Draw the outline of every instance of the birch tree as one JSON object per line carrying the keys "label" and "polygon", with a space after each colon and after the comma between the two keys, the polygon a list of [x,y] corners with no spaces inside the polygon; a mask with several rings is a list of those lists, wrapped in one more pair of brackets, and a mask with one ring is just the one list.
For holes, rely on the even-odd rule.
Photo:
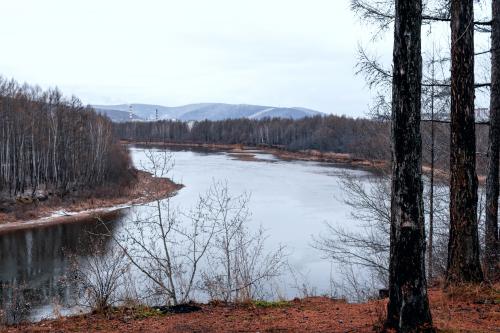
{"label": "birch tree", "polygon": [[76,97],[65,99],[57,89],[42,91],[38,86],[20,85],[17,82],[0,77],[0,197],[35,197],[35,193],[40,189],[63,196],[69,192],[84,189],[93,189],[104,184],[124,180],[129,176],[130,161],[126,153],[116,140],[113,134],[111,121],[106,117],[96,114],[92,108],[84,106]]}

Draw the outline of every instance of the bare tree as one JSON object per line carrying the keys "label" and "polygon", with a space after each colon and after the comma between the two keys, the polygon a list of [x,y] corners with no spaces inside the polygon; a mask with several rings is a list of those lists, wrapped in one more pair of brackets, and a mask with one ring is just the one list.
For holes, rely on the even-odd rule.
{"label": "bare tree", "polygon": [[428,301],[425,268],[425,241],[423,201],[423,187],[421,177],[421,162],[422,156],[420,126],[422,70],[421,41],[422,0],[404,1],[398,0],[395,7],[395,16],[393,66],[392,129],[392,173],[391,216],[389,282],[389,302],[387,308],[386,328],[403,332],[432,330],[432,320]]}
{"label": "bare tree", "polygon": [[15,81],[0,78],[0,201],[6,197],[22,196],[30,201],[35,198],[38,190],[57,193],[62,197],[70,191],[85,189],[94,189],[107,183],[129,181],[131,164],[125,149],[118,143],[113,135],[111,120],[98,114],[91,107],[86,107],[75,97],[65,99],[57,89],[42,91],[38,86],[20,85]]}
{"label": "bare tree", "polygon": [[[313,239],[313,247],[321,251],[325,258],[340,264],[341,267],[359,266],[368,270],[380,287],[387,288],[389,272],[390,226],[390,178],[386,176],[370,178],[368,184],[354,176],[346,173],[341,178],[340,185],[343,191],[342,201],[351,208],[351,213],[353,220],[358,222],[355,228],[346,229],[332,224],[327,224],[328,232]],[[354,269],[349,269],[345,272],[350,272]]]}
{"label": "bare tree", "polygon": [[[351,0],[351,9],[356,12],[364,19],[378,26],[379,31],[384,31],[389,29],[396,17],[394,1],[388,0]],[[431,24],[435,22],[451,22],[451,0],[425,0],[423,3],[423,9],[422,20],[423,24]],[[481,20],[477,21],[470,21],[473,28],[480,32],[489,32],[492,22],[488,20]]]}
{"label": "bare tree", "polygon": [[[148,206],[146,216],[141,212],[124,228],[121,234],[113,237],[116,242],[133,265],[140,273],[144,274],[152,286],[151,291],[152,295],[160,297],[167,304],[175,305],[188,301],[192,295],[201,260],[205,255],[216,230],[215,218],[213,214],[218,214],[209,207],[207,199],[200,197],[196,207],[186,214],[181,214],[171,206],[171,197],[162,200],[157,200]],[[142,163],[144,168],[149,171],[156,177],[166,177],[171,170],[174,164],[171,153],[151,150],[145,153],[146,160]]]}
{"label": "bare tree", "polygon": [[451,0],[451,18],[452,44],[451,103],[450,178],[450,229],[447,277],[447,283],[464,282],[479,282],[483,280],[483,276],[479,259],[479,246],[477,216],[477,195],[476,152],[474,90],[474,23],[473,0]]}
{"label": "bare tree", "polygon": [[209,294],[212,299],[219,299],[230,302],[253,299],[257,297],[263,297],[264,288],[261,283],[267,282],[281,274],[285,264],[286,257],[283,246],[279,246],[277,250],[267,252],[265,248],[265,234],[261,227],[256,233],[249,232],[247,225],[250,217],[248,206],[250,197],[247,193],[234,197],[230,195],[227,184],[220,182],[215,182],[210,189],[211,209],[218,212],[216,220],[218,230],[214,239],[214,243],[209,252],[207,269],[203,273],[203,287]]}
{"label": "bare tree", "polygon": [[[430,161],[431,167],[430,173],[429,196],[429,212],[428,245],[427,252],[428,250],[428,255],[427,259],[428,263],[428,279],[432,282],[433,276],[433,267],[434,259],[433,261],[434,249],[433,243],[434,239],[434,187],[435,165],[435,125],[434,121],[435,117],[435,89],[433,85],[430,92],[431,96],[430,95],[431,130]],[[434,49],[433,52],[432,67],[431,71],[432,79],[435,80],[435,68]]]}
{"label": "bare tree", "polygon": [[147,216],[138,215],[123,231],[121,235],[113,237],[131,263],[151,284],[151,295],[161,299],[167,304],[175,305],[187,302],[192,296],[201,260],[204,256],[215,232],[215,226],[210,219],[206,219],[206,213],[202,200],[198,203],[196,208],[191,212],[187,220],[181,220],[178,213],[171,208],[170,198],[160,203],[158,213]]}
{"label": "bare tree", "polygon": [[486,276],[490,279],[494,279],[498,273],[499,267],[499,246],[498,223],[499,176],[499,158],[500,136],[500,36],[500,1],[496,0],[492,0],[492,13],[491,64],[491,76],[490,109],[489,143],[488,156],[488,172],[486,184],[486,199],[485,262]]}

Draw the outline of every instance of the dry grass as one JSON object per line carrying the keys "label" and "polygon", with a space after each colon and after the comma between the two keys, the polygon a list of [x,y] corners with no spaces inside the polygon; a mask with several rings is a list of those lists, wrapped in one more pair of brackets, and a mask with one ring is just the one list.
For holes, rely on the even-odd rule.
{"label": "dry grass", "polygon": [[[160,316],[146,308],[135,311],[117,311],[109,318],[98,315],[89,315],[9,328],[5,332],[67,332],[71,331],[102,332],[254,332],[369,332],[380,330],[386,317],[386,301],[373,301],[361,304],[351,304],[321,297],[315,297],[283,303],[266,302],[261,304],[240,304],[213,303],[202,306],[202,311],[191,313]],[[490,290],[479,288],[468,288],[461,291],[457,289],[446,292],[436,289],[431,290],[429,294],[434,323],[439,332],[499,332],[500,324],[500,304],[478,304],[466,299],[466,294],[475,299],[484,299],[493,295]]]}
{"label": "dry grass", "polygon": [[500,304],[500,284],[494,285],[483,283],[485,284],[464,284],[448,286],[444,291],[443,295],[452,301],[456,301],[471,302],[477,304]]}

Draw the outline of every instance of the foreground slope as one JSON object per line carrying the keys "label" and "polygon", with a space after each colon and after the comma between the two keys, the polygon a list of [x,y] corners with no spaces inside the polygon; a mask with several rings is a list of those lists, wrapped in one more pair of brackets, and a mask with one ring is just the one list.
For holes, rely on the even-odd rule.
{"label": "foreground slope", "polygon": [[[382,300],[359,304],[350,304],[343,301],[322,297],[315,297],[287,302],[269,303],[259,302],[237,305],[216,304],[202,305],[201,311],[184,314],[157,314],[154,310],[138,309],[121,309],[107,316],[94,314],[43,322],[37,324],[6,328],[4,332],[147,332],[372,332],[380,326],[385,316],[386,301]],[[468,295],[459,299],[453,296],[445,295],[441,290],[430,290],[430,299],[435,326],[440,330],[446,332],[498,332],[500,320],[500,306],[498,297],[484,297],[480,295]]]}

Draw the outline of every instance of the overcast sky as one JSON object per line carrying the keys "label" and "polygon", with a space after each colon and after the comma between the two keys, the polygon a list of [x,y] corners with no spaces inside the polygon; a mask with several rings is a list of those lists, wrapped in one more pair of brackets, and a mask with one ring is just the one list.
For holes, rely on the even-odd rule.
{"label": "overcast sky", "polygon": [[[364,116],[371,97],[362,77],[355,75],[356,53],[358,43],[369,39],[369,32],[350,11],[349,0],[101,0],[0,0],[0,32],[1,36],[0,75],[46,87],[57,86],[67,95],[75,94],[88,104],[147,103],[173,106],[201,102],[217,102],[306,107],[329,113]],[[382,45],[382,55],[391,55],[389,43],[386,48]]]}

